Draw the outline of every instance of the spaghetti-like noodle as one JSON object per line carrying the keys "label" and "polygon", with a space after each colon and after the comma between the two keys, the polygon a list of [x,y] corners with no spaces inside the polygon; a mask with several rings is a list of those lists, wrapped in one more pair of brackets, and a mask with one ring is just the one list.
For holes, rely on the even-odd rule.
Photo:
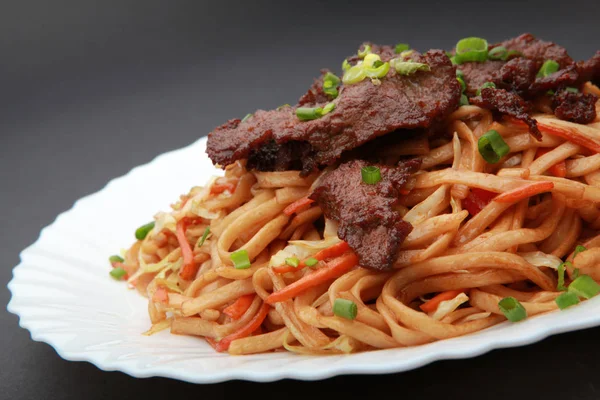
{"label": "spaghetti-like noodle", "polygon": [[[509,120],[495,121],[489,111],[473,106],[463,106],[451,115],[446,125],[453,139],[444,143],[423,143],[430,148],[423,154],[423,145],[408,145],[424,162],[407,186],[412,188],[397,207],[415,228],[402,245],[392,272],[381,272],[360,268],[353,257],[344,268],[326,270],[351,252],[318,259],[313,267],[304,267],[309,258],[340,243],[333,221],[326,220],[324,230],[322,209],[311,201],[297,202],[310,194],[318,174],[301,179],[297,171],[259,172],[246,170],[244,161],[227,166],[223,177],[213,179],[207,186],[194,188],[168,213],[157,214],[155,228],[127,251],[120,266],[128,272],[128,282],[149,298],[148,311],[153,326],[149,334],[169,327],[172,333],[203,337],[218,350],[234,354],[251,354],[283,349],[304,354],[345,353],[416,345],[475,332],[507,320],[498,303],[503,297],[515,297],[530,316],[558,309],[556,298],[560,295],[557,270],[564,259],[571,261],[566,267],[565,287],[580,273],[600,280],[600,235],[596,235],[600,224],[600,157],[581,146],[544,130],[541,142],[530,137],[523,126]],[[512,149],[498,164],[486,164],[477,150],[477,138],[493,127]],[[549,115],[538,115],[538,122],[600,141],[600,121],[586,126],[561,121]],[[476,211],[466,209],[465,204],[477,190],[500,194]],[[336,299],[346,299],[357,306],[354,320],[337,316],[333,310]],[[244,269],[234,268],[231,253],[246,249],[251,266]],[[548,170],[561,162],[566,168],[564,177],[553,177]],[[320,273],[329,275],[312,285],[303,286],[305,280]],[[547,182],[545,191],[521,195],[541,182]],[[436,306],[430,296],[437,293],[450,294]],[[274,301],[272,294],[284,293],[294,288],[293,295]],[[286,259],[293,256],[301,260],[301,266],[285,265]],[[572,257],[577,244],[588,249]],[[588,83],[587,90],[598,91]]]}

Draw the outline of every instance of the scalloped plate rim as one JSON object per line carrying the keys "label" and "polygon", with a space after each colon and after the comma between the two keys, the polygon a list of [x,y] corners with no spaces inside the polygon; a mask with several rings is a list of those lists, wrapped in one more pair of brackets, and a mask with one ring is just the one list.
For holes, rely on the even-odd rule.
{"label": "scalloped plate rim", "polygon": [[[159,154],[147,163],[136,166],[123,175],[112,179],[99,190],[75,201],[69,209],[61,213],[48,225],[43,228],[34,242],[19,253],[20,263],[13,269],[11,281],[6,285],[12,295],[6,309],[19,317],[19,326],[29,331],[32,340],[49,344],[61,358],[71,361],[88,362],[105,371],[119,371],[138,378],[162,377],[202,384],[217,383],[232,380],[245,380],[259,382],[270,382],[283,379],[292,379],[309,381],[325,379],[339,375],[356,374],[384,374],[408,371],[440,360],[461,359],[475,357],[496,349],[522,346],[537,342],[553,335],[600,325],[600,313],[588,313],[586,317],[568,321],[566,324],[547,324],[544,329],[535,327],[540,324],[527,325],[525,335],[518,337],[506,336],[502,339],[476,341],[466,350],[459,347],[453,350],[452,342],[466,337],[443,340],[419,347],[383,350],[346,356],[342,356],[343,362],[324,364],[300,371],[296,370],[276,369],[256,370],[248,368],[204,372],[178,370],[170,366],[154,366],[145,369],[116,360],[108,360],[102,351],[72,351],[62,348],[57,342],[55,333],[47,333],[33,321],[28,321],[27,311],[17,305],[18,293],[16,271],[28,268],[23,260],[24,256],[33,251],[41,240],[59,220],[83,206],[89,201],[100,194],[109,190],[114,184],[127,179],[137,171],[148,167],[169,156],[206,144],[207,137],[203,137],[184,147]],[[396,361],[383,364],[375,362],[365,363],[352,363],[353,358],[364,358],[366,354],[394,353],[416,349],[418,355],[408,359],[400,357]],[[531,321],[559,319],[560,314],[548,313],[516,325],[526,325]],[[600,297],[586,302],[578,307],[594,308],[600,310]],[[506,323],[494,327],[503,331],[513,329]],[[298,355],[289,354],[291,362]],[[311,356],[317,359],[331,356]],[[490,330],[485,330],[479,333],[485,334]]]}

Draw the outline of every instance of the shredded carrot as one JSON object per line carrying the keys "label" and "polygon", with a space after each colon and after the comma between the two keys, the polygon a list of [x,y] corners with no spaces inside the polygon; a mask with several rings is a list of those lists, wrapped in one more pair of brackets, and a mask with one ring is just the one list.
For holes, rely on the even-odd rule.
{"label": "shredded carrot", "polygon": [[177,223],[176,230],[176,237],[180,246],[182,254],[184,264],[180,272],[180,277],[185,280],[192,280],[196,276],[197,272],[199,266],[194,262],[194,257],[193,252],[191,246],[187,240],[185,233],[189,221],[184,218]]}
{"label": "shredded carrot", "polygon": [[[550,167],[548,170],[553,176],[564,178],[566,175],[566,164],[564,160]],[[538,158],[544,155],[550,151],[552,150],[545,148],[538,148],[537,152],[536,153],[536,158]]]}
{"label": "shredded carrot", "polygon": [[231,182],[219,183],[215,182],[211,187],[211,189],[210,193],[213,194],[220,194],[226,191],[228,191],[232,193],[236,190],[237,184]]}
{"label": "shredded carrot", "polygon": [[593,140],[583,135],[578,132],[568,129],[560,128],[538,122],[538,126],[540,130],[546,133],[556,136],[564,138],[573,143],[590,149],[596,152],[596,153],[600,153],[600,144]]}
{"label": "shredded carrot", "polygon": [[441,302],[453,299],[460,294],[464,292],[464,290],[451,290],[444,292],[440,293],[420,306],[421,310],[428,313],[435,311]]}
{"label": "shredded carrot", "polygon": [[204,338],[211,347],[216,350],[217,348],[217,340],[216,342],[213,338],[207,337]]}
{"label": "shredded carrot", "polygon": [[354,252],[350,251],[328,262],[326,266],[312,273],[305,276],[282,289],[269,295],[266,300],[266,303],[271,304],[284,301],[292,298],[310,288],[342,275],[358,264],[358,257]]}
{"label": "shredded carrot", "polygon": [[263,303],[259,311],[248,324],[244,326],[237,331],[225,337],[218,342],[215,347],[218,352],[222,352],[228,350],[230,345],[233,340],[239,339],[247,337],[257,330],[261,326],[267,315],[270,307],[267,303]]}
{"label": "shredded carrot", "polygon": [[538,194],[552,190],[554,187],[554,183],[546,181],[541,181],[537,182],[533,182],[524,186],[508,191],[497,196],[494,201],[501,203],[510,203],[519,201]]}
{"label": "shredded carrot", "polygon": [[226,315],[230,317],[234,320],[237,320],[241,318],[251,305],[254,299],[255,295],[250,293],[249,295],[245,295],[240,297],[232,304],[224,309],[223,312]]}
{"label": "shredded carrot", "polygon": [[[341,255],[350,249],[350,248],[347,242],[342,241],[328,248],[322,250],[318,252],[310,258],[314,258],[318,260],[318,261],[322,261],[328,258],[337,257]],[[287,265],[277,266],[272,268],[273,271],[280,274],[301,270],[302,268],[306,267],[305,260],[304,260],[299,263],[298,267],[294,267]]]}
{"label": "shredded carrot", "polygon": [[293,214],[298,212],[305,207],[313,203],[315,201],[307,197],[303,197],[287,206],[283,211],[284,214],[290,216]]}
{"label": "shredded carrot", "polygon": [[154,294],[152,300],[155,302],[163,303],[167,303],[168,301],[168,292],[166,288],[162,287],[158,287],[158,288]]}

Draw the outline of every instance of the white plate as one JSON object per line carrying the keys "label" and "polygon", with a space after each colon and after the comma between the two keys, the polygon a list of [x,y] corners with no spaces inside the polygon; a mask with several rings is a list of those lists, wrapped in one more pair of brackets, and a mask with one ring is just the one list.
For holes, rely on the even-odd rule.
{"label": "white plate", "polygon": [[38,241],[21,253],[21,262],[14,270],[14,276],[8,287],[13,294],[7,310],[20,316],[20,325],[29,330],[34,340],[49,343],[65,360],[88,361],[104,370],[118,370],[136,377],[162,376],[198,383],[210,383],[236,379],[271,381],[286,378],[314,380],[341,374],[359,373],[372,374],[406,371],[437,360],[473,357],[497,348],[519,346],[538,341],[552,334],[600,325],[600,296],[563,312],[556,312],[533,318],[517,324],[505,323],[472,335],[411,348],[385,350],[345,356],[312,357],[296,355],[284,352],[238,357],[215,353],[204,341],[196,338],[177,336],[165,332],[149,337],[140,334],[149,328],[145,300],[134,291],[127,290],[124,284],[110,279],[107,257],[132,243],[134,229],[147,221],[159,210],[164,209],[192,186],[204,184],[216,172],[205,153],[206,139],[202,139],[188,147],[159,156],[149,164],[134,169],[125,176],[112,181],[101,191],[77,201],[71,210],[60,215],[53,224],[43,230]]}

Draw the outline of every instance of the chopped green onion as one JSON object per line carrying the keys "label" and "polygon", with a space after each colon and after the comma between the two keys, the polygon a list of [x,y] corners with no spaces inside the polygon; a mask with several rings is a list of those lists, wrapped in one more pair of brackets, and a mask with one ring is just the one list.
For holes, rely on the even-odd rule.
{"label": "chopped green onion", "polygon": [[563,293],[555,299],[555,301],[559,308],[562,310],[574,305],[578,304],[580,301],[578,297],[575,293],[571,292],[567,292]]}
{"label": "chopped green onion", "polygon": [[499,308],[509,321],[513,322],[517,322],[522,320],[527,317],[527,313],[525,309],[519,301],[513,297],[506,297],[501,300],[498,304]]}
{"label": "chopped green onion", "polygon": [[121,280],[127,273],[122,267],[119,267],[112,269],[109,274],[115,279],[117,280]]}
{"label": "chopped green onion", "polygon": [[463,92],[465,91],[467,87],[465,82],[464,79],[458,76],[457,75],[457,80],[461,86],[461,92]]}
{"label": "chopped green onion", "polygon": [[343,76],[342,80],[344,84],[348,85],[357,83],[362,81],[366,76],[365,71],[362,65],[355,65],[346,70]]}
{"label": "chopped green onion", "polygon": [[247,269],[251,267],[251,264],[247,250],[242,249],[231,253],[230,258],[231,260],[234,264],[234,268],[239,269]]}
{"label": "chopped green onion", "polygon": [[486,82],[477,90],[476,95],[479,96],[481,95],[481,90],[487,88],[496,88],[496,85],[492,82]]}
{"label": "chopped green onion", "polygon": [[398,74],[403,75],[410,75],[415,73],[418,71],[431,71],[431,67],[427,64],[410,61],[404,61],[400,59],[396,58],[391,60],[390,63],[395,69]]}
{"label": "chopped green onion", "polygon": [[564,89],[567,91],[573,93],[577,93],[580,91],[577,88],[573,87],[568,87]]}
{"label": "chopped green onion", "polygon": [[573,259],[580,253],[587,250],[587,248],[581,245],[577,245],[574,251]]}
{"label": "chopped green onion", "polygon": [[357,305],[352,301],[340,298],[337,298],[334,302],[333,308],[333,312],[336,316],[350,320],[354,320],[356,318],[358,310]]}
{"label": "chopped green onion", "polygon": [[210,226],[207,226],[202,236],[198,242],[197,243],[196,247],[198,247],[198,248],[202,246],[206,240],[210,232]]}
{"label": "chopped green onion", "polygon": [[347,59],[345,59],[342,64],[342,69],[344,72],[351,68],[351,66]]}
{"label": "chopped green onion", "polygon": [[361,59],[366,57],[366,55],[371,53],[371,46],[367,44],[363,44],[363,48],[362,52],[359,48],[358,54],[357,52],[359,58],[361,58]]}
{"label": "chopped green onion", "polygon": [[331,73],[332,72],[327,72],[323,78],[323,89],[324,93],[335,98],[338,96],[338,91],[337,87],[338,87],[341,81],[336,75]]}
{"label": "chopped green onion", "polygon": [[375,184],[382,180],[380,170],[378,167],[372,166],[361,167],[361,174],[363,182],[367,184]]}
{"label": "chopped green onion", "polygon": [[467,96],[463,94],[461,96],[459,105],[461,106],[465,106],[470,104]]}
{"label": "chopped green onion", "polygon": [[580,275],[580,269],[578,268],[574,268],[573,274],[572,278],[573,280],[579,277]]}
{"label": "chopped green onion", "polygon": [[456,46],[456,55],[454,56],[456,63],[461,64],[465,62],[483,62],[487,60],[488,56],[488,44],[485,39],[474,37],[460,39]]}
{"label": "chopped green onion", "polygon": [[523,53],[519,51],[515,50],[510,50],[509,49],[506,60],[507,59],[514,57],[512,56],[517,57],[523,57]]}
{"label": "chopped green onion", "polygon": [[335,107],[335,103],[328,103],[324,108],[317,107],[313,108],[305,107],[300,107],[296,109],[296,115],[300,120],[305,121],[317,119],[332,111]]}
{"label": "chopped green onion", "polygon": [[248,113],[241,121],[242,123],[247,121],[247,120],[253,116],[253,114],[252,113]]}
{"label": "chopped green onion", "polygon": [[410,46],[408,44],[404,43],[397,43],[395,47],[395,53],[398,54],[409,50],[410,48]]}
{"label": "chopped green onion", "polygon": [[510,152],[510,148],[496,130],[490,130],[480,137],[478,141],[478,146],[479,152],[486,162],[493,164],[498,162],[501,158]]}
{"label": "chopped green onion", "polygon": [[600,285],[592,278],[588,275],[581,275],[570,284],[568,290],[576,294],[577,296],[589,299],[597,295],[600,291]]}
{"label": "chopped green onion", "polygon": [[304,262],[306,266],[311,267],[313,267],[318,264],[319,261],[315,258],[311,258],[313,257],[309,258]]}
{"label": "chopped green onion", "polygon": [[414,50],[408,50],[400,53],[399,55],[401,59],[405,59],[407,58],[414,53]]}
{"label": "chopped green onion", "polygon": [[558,279],[557,290],[562,291],[566,291],[567,289],[564,284],[565,282],[565,271],[567,266],[572,266],[572,265],[569,261],[562,263],[558,266],[557,270],[558,274]]}
{"label": "chopped green onion", "polygon": [[285,264],[287,264],[289,266],[296,268],[299,266],[299,259],[295,257],[290,257],[285,259]]}
{"label": "chopped green onion", "polygon": [[456,70],[456,74],[457,78],[459,78],[463,79],[464,82],[465,77],[463,72],[461,71],[463,70],[457,69]]}
{"label": "chopped green onion", "polygon": [[503,46],[498,46],[488,51],[488,58],[491,60],[507,60],[508,54],[508,50]]}
{"label": "chopped green onion", "polygon": [[153,221],[138,228],[135,233],[135,236],[137,240],[144,240],[149,233],[154,229],[155,223],[154,221]]}
{"label": "chopped green onion", "polygon": [[546,77],[558,71],[560,66],[559,65],[556,61],[552,60],[546,60],[540,69],[537,74],[537,77],[540,78]]}
{"label": "chopped green onion", "polygon": [[118,255],[114,255],[109,257],[109,261],[111,264],[119,262],[121,263],[125,261],[124,260],[121,256]]}
{"label": "chopped green onion", "polygon": [[367,67],[369,66],[364,67],[365,75],[372,79],[377,79],[385,77],[389,71],[391,65],[387,62],[384,63],[379,60],[375,60],[372,67]]}
{"label": "chopped green onion", "polygon": [[384,63],[384,62],[380,60],[376,60],[377,61],[373,62],[372,68],[373,66],[373,68],[377,68],[383,65]]}

